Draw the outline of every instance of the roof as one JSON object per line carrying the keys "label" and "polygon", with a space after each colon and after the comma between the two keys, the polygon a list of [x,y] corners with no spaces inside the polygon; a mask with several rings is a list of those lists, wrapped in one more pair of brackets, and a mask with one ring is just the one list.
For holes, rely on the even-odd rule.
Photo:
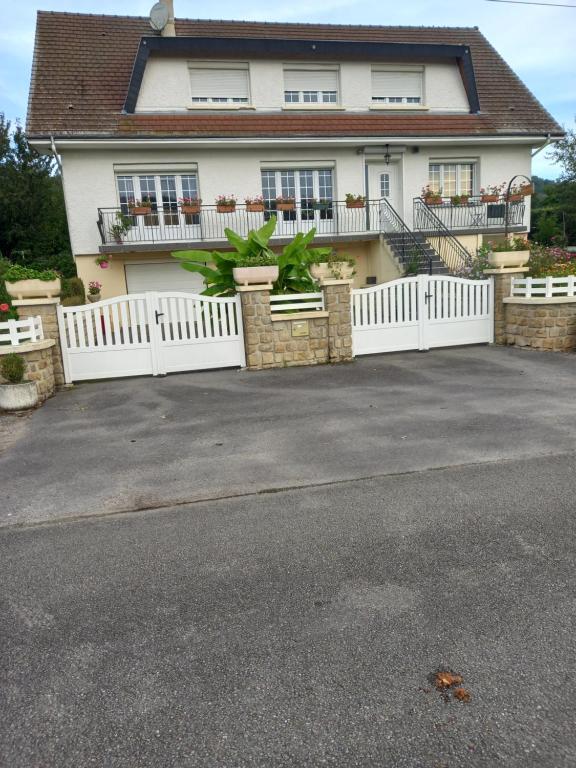
{"label": "roof", "polygon": [[476,28],[438,27],[394,27],[248,22],[176,19],[177,37],[202,38],[241,38],[457,45],[470,47],[481,113],[456,115],[399,113],[263,113],[141,114],[125,114],[123,110],[141,40],[151,34],[148,18],[39,11],[38,16],[27,124],[29,138],[53,135],[57,137],[172,136],[192,137],[293,136],[357,136],[552,135],[562,135],[562,129]]}

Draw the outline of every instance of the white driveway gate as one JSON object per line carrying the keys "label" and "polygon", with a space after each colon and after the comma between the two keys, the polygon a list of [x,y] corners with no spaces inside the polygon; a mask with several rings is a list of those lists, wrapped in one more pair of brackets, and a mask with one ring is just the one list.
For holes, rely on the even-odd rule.
{"label": "white driveway gate", "polygon": [[245,359],[240,297],[216,298],[181,292],[150,292],[127,295],[86,305],[57,308],[66,382],[143,375],[159,375],[173,372],[237,366],[245,366]]}
{"label": "white driveway gate", "polygon": [[358,355],[405,350],[426,350],[437,347],[493,342],[493,289],[491,280],[470,280],[448,276],[419,275],[399,279],[372,287],[352,290],[352,303],[353,344],[354,354]]}

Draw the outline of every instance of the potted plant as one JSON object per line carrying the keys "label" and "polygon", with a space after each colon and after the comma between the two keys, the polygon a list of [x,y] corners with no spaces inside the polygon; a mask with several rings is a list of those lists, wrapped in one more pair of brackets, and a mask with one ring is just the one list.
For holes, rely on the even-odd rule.
{"label": "potted plant", "polygon": [[220,213],[231,213],[235,212],[237,199],[233,196],[219,195],[216,200],[217,212]]}
{"label": "potted plant", "polygon": [[279,273],[279,269],[277,261],[277,257],[267,249],[258,254],[241,256],[236,262],[236,266],[233,269],[233,276],[236,283],[242,285],[269,284],[273,283],[277,280]]}
{"label": "potted plant", "polygon": [[5,383],[0,384],[0,408],[9,411],[18,411],[32,408],[38,404],[38,392],[35,382],[24,381],[25,365],[23,357],[13,352],[0,357],[0,376]]}
{"label": "potted plant", "polygon": [[530,257],[530,252],[528,242],[522,237],[513,237],[512,241],[506,240],[499,242],[489,242],[488,245],[490,249],[488,256],[488,262],[491,267],[503,269],[506,268],[518,268],[524,266],[528,261]]}
{"label": "potted plant", "polygon": [[21,300],[22,299],[46,297],[50,298],[58,296],[61,291],[61,281],[59,276],[54,270],[38,270],[31,268],[18,265],[12,265],[4,274],[4,278],[8,294],[13,298]]}
{"label": "potted plant", "polygon": [[101,292],[102,284],[97,281],[92,281],[88,283],[88,293],[87,297],[89,302],[93,303],[99,301],[101,298]]}
{"label": "potted plant", "polygon": [[330,210],[333,204],[332,200],[328,199],[321,199],[317,200],[312,198],[311,202],[313,210]]}
{"label": "potted plant", "polygon": [[120,245],[122,244],[124,235],[130,230],[132,223],[129,216],[127,216],[120,211],[116,212],[116,223],[110,226],[109,230],[109,234],[114,240],[116,244]]}
{"label": "potted plant", "polygon": [[450,199],[452,205],[454,206],[467,205],[469,201],[469,195],[453,195]]}
{"label": "potted plant", "polygon": [[355,195],[351,193],[347,193],[345,197],[346,207],[350,209],[359,208],[364,208],[366,204],[366,197],[362,195]]}
{"label": "potted plant", "polygon": [[534,194],[534,188],[533,184],[529,183],[525,183],[519,186],[519,193],[523,196],[530,196]]}
{"label": "potted plant", "polygon": [[481,202],[484,203],[498,203],[506,183],[503,183],[499,185],[489,185],[485,188],[480,188]]}
{"label": "potted plant", "polygon": [[264,212],[265,208],[264,198],[261,196],[254,197],[246,197],[245,200],[246,211],[248,212],[257,213]]}
{"label": "potted plant", "polygon": [[507,193],[506,198],[507,202],[517,202],[521,201],[523,197],[523,193],[521,191],[521,186],[513,185]]}
{"label": "potted plant", "polygon": [[109,267],[109,263],[111,258],[110,255],[101,255],[96,258],[95,261],[101,269],[106,269]]}
{"label": "potted plant", "polygon": [[188,197],[184,197],[179,199],[180,208],[182,213],[185,214],[195,215],[200,213],[201,206],[202,200],[199,198]]}
{"label": "potted plant", "polygon": [[276,198],[276,209],[279,211],[293,211],[295,208],[295,199],[291,197],[286,197],[280,196]]}
{"label": "potted plant", "polygon": [[131,215],[137,216],[148,215],[152,212],[152,203],[148,197],[143,197],[142,200],[136,200],[132,199],[128,201],[128,207]]}
{"label": "potted plant", "polygon": [[317,280],[335,279],[340,280],[351,279],[355,273],[355,260],[345,255],[340,254],[328,248],[317,250],[324,252],[313,255],[309,266],[311,275]]}
{"label": "potted plant", "polygon": [[425,204],[430,206],[433,205],[442,205],[442,189],[434,190],[431,189],[430,185],[426,185],[428,186],[423,187],[421,192],[421,196]]}

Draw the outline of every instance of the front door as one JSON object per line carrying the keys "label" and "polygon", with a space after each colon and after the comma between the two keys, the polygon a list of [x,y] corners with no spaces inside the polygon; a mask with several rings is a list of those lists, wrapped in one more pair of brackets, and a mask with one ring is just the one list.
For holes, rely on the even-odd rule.
{"label": "front door", "polygon": [[400,188],[400,170],[398,162],[387,164],[377,164],[369,166],[369,198],[372,200],[386,199],[399,215],[403,219],[403,211],[402,198]]}

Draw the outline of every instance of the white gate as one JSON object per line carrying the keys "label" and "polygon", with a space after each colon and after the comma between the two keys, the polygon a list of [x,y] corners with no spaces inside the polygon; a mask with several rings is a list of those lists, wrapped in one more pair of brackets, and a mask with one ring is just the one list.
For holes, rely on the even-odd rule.
{"label": "white gate", "polygon": [[354,355],[358,355],[406,350],[426,350],[439,347],[493,342],[493,288],[491,280],[470,280],[448,276],[419,275],[399,279],[372,287],[353,290],[352,302],[353,342]]}
{"label": "white gate", "polygon": [[245,359],[240,297],[218,298],[180,292],[150,292],[139,294],[131,294],[86,305],[57,308],[66,382],[143,375],[160,375],[172,372],[238,366],[245,367]]}

